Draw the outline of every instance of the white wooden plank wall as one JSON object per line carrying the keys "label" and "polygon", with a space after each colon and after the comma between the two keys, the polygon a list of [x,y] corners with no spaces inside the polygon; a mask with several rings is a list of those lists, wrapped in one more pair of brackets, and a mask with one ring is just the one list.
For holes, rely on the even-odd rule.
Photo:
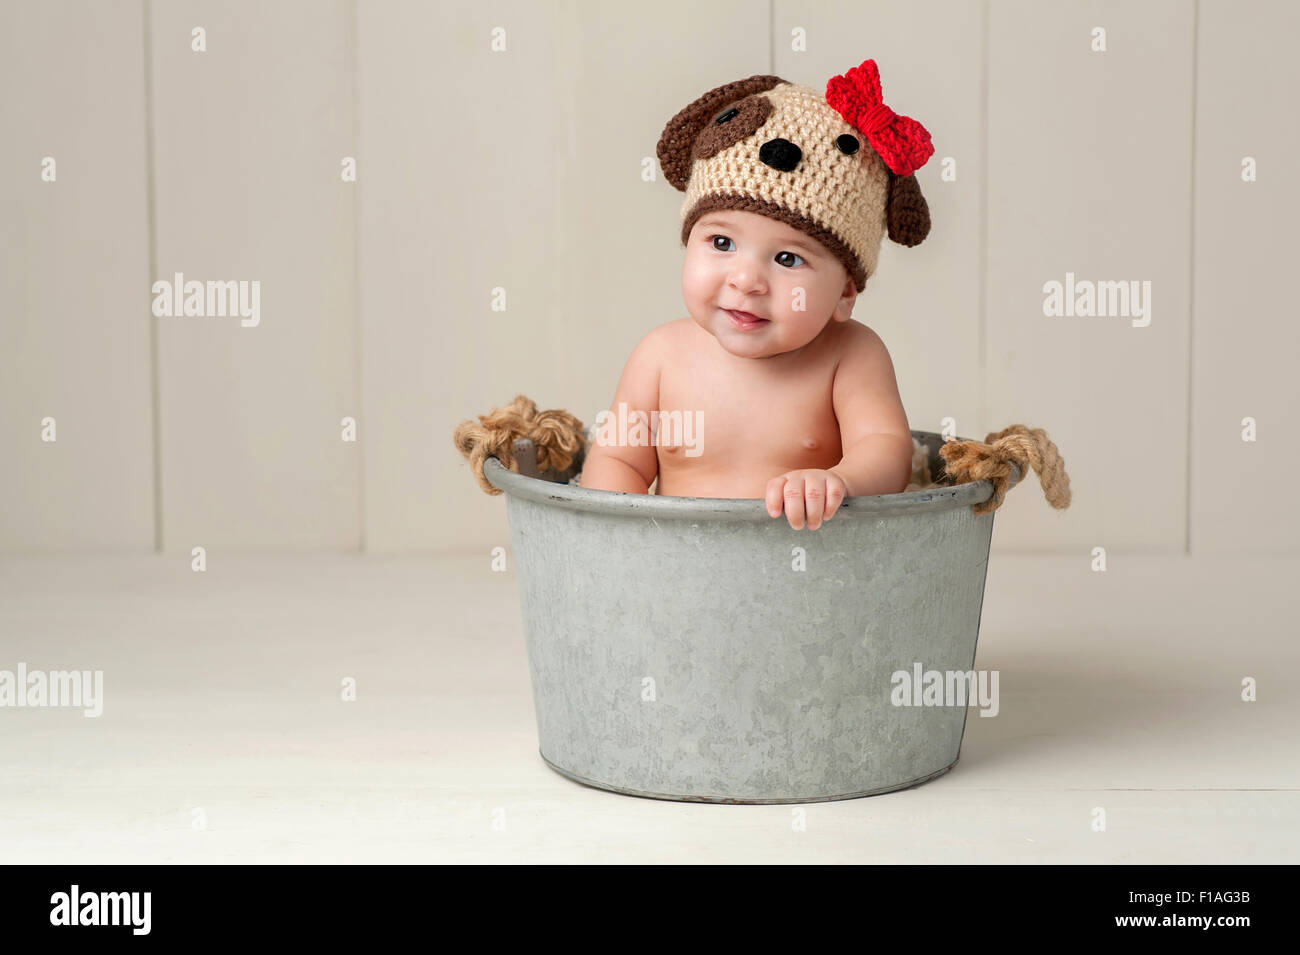
{"label": "white wooden plank wall", "polygon": [[[503,498],[483,495],[450,442],[454,424],[523,393],[589,421],[609,401],[630,349],[650,327],[682,316],[677,194],[649,160],[666,119],[709,87],[765,71],[814,87],[870,56],[880,64],[887,103],[931,129],[937,153],[918,175],[935,219],[932,237],[912,250],[884,243],[880,268],[854,312],[889,344],[912,427],[976,437],[1018,421],[1047,428],[1065,454],[1076,496],[1069,512],[1052,511],[1032,483],[1015,492],[999,514],[994,549],[1031,551],[1296,552],[1298,520],[1268,492],[1298,470],[1300,451],[1284,437],[1300,388],[1290,366],[1300,343],[1289,279],[1300,190],[1287,162],[1300,145],[1286,96],[1300,85],[1300,64],[1283,46],[1300,28],[1298,7],[1280,0],[1123,3],[675,0],[649,7],[574,0],[495,2],[5,2],[0,4],[0,236],[5,252],[0,268],[0,549],[11,552],[122,550],[480,550],[509,543]],[[259,318],[153,316],[151,283],[179,272],[188,280],[259,282]],[[1043,286],[1076,281],[1150,283],[1149,315],[1047,317]],[[43,157],[55,157],[57,180],[42,181]],[[42,440],[43,418],[56,419],[57,441]],[[356,182],[340,176],[346,156],[356,159]],[[356,441],[344,441],[343,418],[356,419]],[[1257,440],[1242,441],[1244,418],[1253,419]]]}
{"label": "white wooden plank wall", "polygon": [[[1291,286],[1300,252],[1295,223],[1300,220],[1300,182],[1296,175],[1296,157],[1300,155],[1300,127],[1292,105],[1300,82],[1300,63],[1290,45],[1300,32],[1300,4],[1236,4],[1221,0],[1202,0],[1199,6],[1194,285],[1194,327],[1191,374],[1191,504],[1189,529],[1191,552],[1296,553],[1300,524],[1287,487],[1300,471],[1300,448],[1289,432],[1300,408],[1300,377],[1294,368],[1300,352],[1300,309]],[[1243,441],[1243,419],[1254,419],[1255,441]],[[1254,182],[1243,179],[1243,166],[1254,159]]]}
{"label": "white wooden plank wall", "polygon": [[[70,0],[38,4],[12,1],[0,4],[0,261],[0,548],[8,552],[150,550],[154,545],[149,276],[142,11],[140,2],[81,3]],[[47,156],[52,162],[52,180],[43,179]]]}
{"label": "white wooden plank wall", "polygon": [[[358,443],[344,442],[341,420],[358,414],[355,248],[355,184],[341,180],[342,158],[355,154],[353,6],[344,0],[276,0],[272,3],[189,0],[152,4],[151,32],[157,276],[260,282],[260,313],[252,326],[241,317],[159,318],[159,373],[163,541],[169,549],[355,550],[360,543]],[[207,52],[192,51],[192,29],[205,28]]]}

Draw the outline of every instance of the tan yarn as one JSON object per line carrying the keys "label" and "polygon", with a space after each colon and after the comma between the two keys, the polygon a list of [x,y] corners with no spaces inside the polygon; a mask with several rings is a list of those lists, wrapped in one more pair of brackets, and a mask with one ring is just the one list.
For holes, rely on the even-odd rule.
{"label": "tan yarn", "polygon": [[513,442],[519,438],[530,438],[537,447],[537,463],[539,471],[551,469],[562,471],[571,466],[577,453],[586,447],[587,439],[583,423],[567,411],[560,409],[538,411],[535,402],[523,395],[519,395],[510,403],[478,417],[478,421],[466,420],[457,426],[454,433],[454,445],[470,463],[480,487],[488,494],[497,495],[503,492],[484,478],[483,465],[487,458],[496,457],[505,467],[518,472],[513,455]]}
{"label": "tan yarn", "polygon": [[[684,239],[702,213],[722,207],[765,214],[785,208],[844,242],[854,262],[847,270],[864,281],[874,273],[885,227],[885,210],[891,175],[880,157],[865,143],[856,156],[845,156],[834,144],[839,135],[857,133],[826,101],[824,93],[803,85],[783,83],[762,94],[774,109],[760,136],[752,136],[708,158],[696,162],[681,209]],[[797,143],[804,154],[795,169],[786,173],[764,163],[758,156],[761,145],[775,136]],[[710,198],[726,196],[728,201],[708,202]],[[830,248],[826,236],[813,236]]]}
{"label": "tan yarn", "polygon": [[1018,424],[987,436],[984,443],[973,441],[948,441],[938,449],[947,473],[958,484],[988,479],[994,483],[994,495],[987,501],[973,507],[974,512],[980,514],[992,512],[999,508],[1007,492],[1012,463],[1017,466],[1022,479],[1027,475],[1030,466],[1037,472],[1048,503],[1055,508],[1067,508],[1071,500],[1069,478],[1059,451],[1043,429],[1031,429],[1024,425]]}
{"label": "tan yarn", "polygon": [[656,149],[667,182],[685,194],[681,209],[681,240],[685,245],[696,222],[707,213],[733,210],[771,217],[812,238],[840,261],[860,293],[876,268],[883,235],[909,248],[922,242],[930,232],[929,209],[914,174],[934,151],[925,127],[883,105],[875,61],[870,61],[828,81],[825,91],[789,82],[773,74],[756,75],[713,88],[679,111],[666,125]]}

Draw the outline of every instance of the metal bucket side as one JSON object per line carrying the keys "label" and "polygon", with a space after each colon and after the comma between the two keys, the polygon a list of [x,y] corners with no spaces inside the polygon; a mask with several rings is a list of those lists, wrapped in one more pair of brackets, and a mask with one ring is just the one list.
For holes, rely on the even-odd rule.
{"label": "metal bucket side", "polygon": [[[826,522],[817,532],[797,531],[765,515],[761,523],[733,515],[663,519],[661,514],[568,506],[511,493],[508,502],[542,756],[552,767],[577,780],[617,791],[674,799],[727,802],[798,802],[845,798],[916,785],[945,771],[958,760],[966,707],[893,706],[894,675],[915,670],[969,671],[973,666],[994,515],[977,515],[947,498]],[[665,498],[656,503],[691,508],[691,499]]]}

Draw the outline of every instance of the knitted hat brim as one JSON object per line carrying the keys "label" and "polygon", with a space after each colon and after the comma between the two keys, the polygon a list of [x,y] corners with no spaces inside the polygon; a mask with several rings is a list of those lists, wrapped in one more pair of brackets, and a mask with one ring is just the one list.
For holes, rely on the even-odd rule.
{"label": "knitted hat brim", "polygon": [[861,293],[869,276],[845,242],[828,229],[809,218],[770,201],[748,195],[715,194],[703,196],[683,220],[681,239],[683,246],[687,243],[691,230],[699,218],[711,212],[725,210],[751,212],[778,220],[807,235],[819,243],[841,263],[854,283],[857,292]]}

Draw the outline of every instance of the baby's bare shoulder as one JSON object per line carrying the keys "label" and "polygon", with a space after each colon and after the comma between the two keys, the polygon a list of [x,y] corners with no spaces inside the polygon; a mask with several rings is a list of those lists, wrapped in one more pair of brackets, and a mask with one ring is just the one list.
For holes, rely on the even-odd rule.
{"label": "baby's bare shoulder", "polygon": [[683,333],[679,321],[669,321],[647,331],[634,347],[625,365],[616,400],[631,399],[638,408],[652,409],[658,407],[658,397],[661,373],[673,354],[680,351]]}
{"label": "baby's bare shoulder", "polygon": [[671,323],[664,323],[645,332],[635,346],[632,353],[632,358],[639,364],[657,364],[671,344]]}
{"label": "baby's bare shoulder", "polygon": [[645,358],[660,364],[669,360],[675,355],[680,355],[685,348],[689,347],[693,333],[698,331],[698,326],[689,318],[667,321],[647,331],[637,346],[637,350],[643,354]]}
{"label": "baby's bare shoulder", "polygon": [[659,325],[652,328],[644,334],[636,346],[638,350],[647,351],[660,351],[671,346],[681,338],[680,320],[674,320]]}
{"label": "baby's bare shoulder", "polygon": [[888,351],[882,339],[874,329],[850,318],[842,326],[835,345],[837,364],[843,365],[846,361],[852,364],[876,361],[888,358]]}
{"label": "baby's bare shoulder", "polygon": [[860,389],[875,389],[896,393],[896,378],[892,359],[881,337],[871,327],[849,320],[843,330],[833,376],[833,389],[837,399]]}
{"label": "baby's bare shoulder", "polygon": [[689,336],[698,331],[698,327],[692,318],[688,316],[663,323],[652,330],[649,334],[658,336],[664,341],[670,344],[679,344]]}
{"label": "baby's bare shoulder", "polygon": [[844,333],[841,340],[845,347],[861,348],[866,347],[883,347],[883,341],[876,331],[870,327],[854,319],[850,319],[843,323]]}

